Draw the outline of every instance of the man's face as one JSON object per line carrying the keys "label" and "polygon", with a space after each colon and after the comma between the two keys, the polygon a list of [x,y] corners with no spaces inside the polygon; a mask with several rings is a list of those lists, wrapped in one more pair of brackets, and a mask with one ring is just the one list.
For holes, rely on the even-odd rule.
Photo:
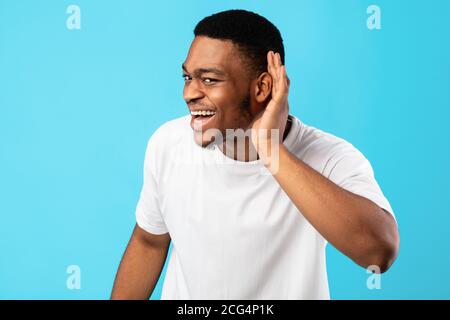
{"label": "man's face", "polygon": [[[239,54],[238,50],[231,41],[218,40],[202,36],[198,36],[193,39],[187,58],[182,67],[185,80],[183,95],[191,113],[191,127],[194,131],[194,138],[196,143],[202,146],[208,145],[212,140],[211,134],[202,134],[209,129],[218,129],[225,138],[225,129],[247,128],[253,117],[250,106],[251,102],[250,86],[251,82]],[[196,111],[207,115],[192,115]]]}

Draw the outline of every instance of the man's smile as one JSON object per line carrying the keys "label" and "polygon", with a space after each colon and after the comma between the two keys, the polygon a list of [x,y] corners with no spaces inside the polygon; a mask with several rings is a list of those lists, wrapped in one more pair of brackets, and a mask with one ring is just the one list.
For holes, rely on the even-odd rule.
{"label": "man's smile", "polygon": [[197,108],[199,109],[190,108],[191,120],[191,126],[194,131],[205,131],[213,119],[215,119],[216,111],[213,110],[209,108]]}

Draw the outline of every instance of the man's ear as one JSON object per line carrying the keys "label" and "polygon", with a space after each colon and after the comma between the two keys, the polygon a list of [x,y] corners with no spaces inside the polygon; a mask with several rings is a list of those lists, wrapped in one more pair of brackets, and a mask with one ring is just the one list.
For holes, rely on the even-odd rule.
{"label": "man's ear", "polygon": [[264,73],[260,74],[255,83],[255,98],[258,103],[263,103],[270,97],[272,90],[272,79],[271,75],[267,72],[262,72]]}

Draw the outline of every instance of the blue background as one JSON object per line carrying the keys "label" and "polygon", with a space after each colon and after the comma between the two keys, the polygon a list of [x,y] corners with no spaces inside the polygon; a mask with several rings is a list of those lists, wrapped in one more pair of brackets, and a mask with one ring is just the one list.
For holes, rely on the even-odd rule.
{"label": "blue background", "polygon": [[[135,223],[134,212],[142,182],[142,165],[147,138],[165,121],[187,114],[182,92],[181,66],[193,37],[193,28],[200,19],[217,11],[234,8],[249,9],[265,16],[278,26],[285,40],[287,70],[291,80],[290,105],[293,113],[304,122],[347,139],[362,151],[373,165],[377,180],[394,209],[400,226],[401,246],[399,257],[388,273],[382,275],[381,290],[367,290],[367,272],[330,246],[327,250],[328,271],[332,299],[450,299],[450,214],[448,205],[450,150],[450,59],[449,24],[450,2],[445,0],[425,1],[241,1],[24,1],[0,0],[0,298],[36,299],[108,299],[119,261]],[[367,7],[373,3],[381,7],[381,31],[366,28]],[[68,30],[66,9],[71,3],[81,7],[81,30]],[[81,267],[81,290],[68,290],[66,268],[73,264]],[[159,300],[162,282],[161,278],[152,297]]]}

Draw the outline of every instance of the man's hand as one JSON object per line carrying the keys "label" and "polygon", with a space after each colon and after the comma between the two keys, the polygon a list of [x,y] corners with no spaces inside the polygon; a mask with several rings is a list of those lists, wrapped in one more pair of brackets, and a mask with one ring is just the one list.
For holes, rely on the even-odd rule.
{"label": "man's hand", "polygon": [[[264,110],[260,112],[250,126],[252,130],[252,143],[261,159],[267,164],[272,153],[270,148],[273,142],[277,145],[282,142],[289,111],[288,100],[288,96],[290,81],[286,73],[286,68],[281,62],[280,54],[269,51],[267,55],[268,67],[268,71],[272,78],[272,82],[271,99]],[[278,131],[278,137],[274,137],[272,133],[273,128]],[[278,141],[271,141],[276,138],[278,138]]]}

